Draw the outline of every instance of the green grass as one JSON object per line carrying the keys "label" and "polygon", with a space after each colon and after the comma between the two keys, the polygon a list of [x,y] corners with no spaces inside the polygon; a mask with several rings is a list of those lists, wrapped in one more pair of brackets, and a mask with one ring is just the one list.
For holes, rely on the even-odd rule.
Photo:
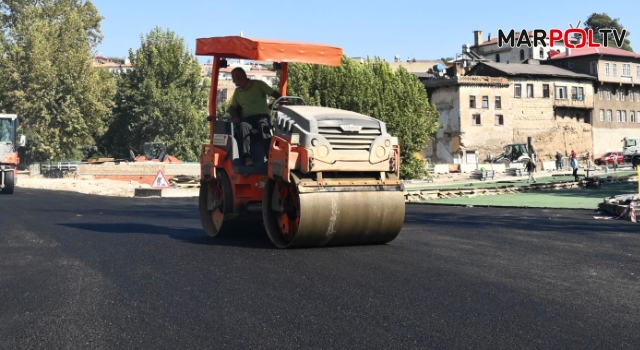
{"label": "green grass", "polygon": [[535,192],[499,195],[489,195],[466,198],[441,199],[429,201],[429,203],[436,204],[488,206],[502,206],[511,207],[515,206],[532,207],[561,208],[588,209],[596,209],[599,204],[603,202],[604,198],[622,194],[638,194],[638,183],[630,182],[622,182],[624,183],[602,184],[601,189],[583,188],[577,188],[557,190],[543,190]]}

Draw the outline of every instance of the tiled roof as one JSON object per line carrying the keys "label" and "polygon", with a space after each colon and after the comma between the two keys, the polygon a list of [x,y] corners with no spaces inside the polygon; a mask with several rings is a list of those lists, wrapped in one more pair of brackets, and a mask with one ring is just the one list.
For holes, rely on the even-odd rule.
{"label": "tiled roof", "polygon": [[593,55],[604,55],[635,58],[640,58],[640,54],[618,48],[610,47],[602,47],[598,48],[577,48],[569,50],[569,55],[567,55],[567,52],[561,52],[551,57],[552,60],[556,59],[560,59],[570,57],[575,57]]}
{"label": "tiled roof", "polygon": [[594,80],[597,79],[591,75],[576,73],[569,70],[551,65],[544,64],[540,65],[534,64],[513,64],[489,62],[484,62],[476,64],[471,72],[483,65],[487,66],[511,76],[525,75],[548,76],[575,78]]}

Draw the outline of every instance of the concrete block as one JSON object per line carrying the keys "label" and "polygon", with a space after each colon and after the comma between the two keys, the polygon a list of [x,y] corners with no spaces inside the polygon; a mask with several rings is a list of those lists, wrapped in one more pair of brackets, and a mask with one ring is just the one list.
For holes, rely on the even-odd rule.
{"label": "concrete block", "polygon": [[481,167],[477,164],[459,164],[459,168],[461,173],[469,173],[476,170],[480,168]]}
{"label": "concrete block", "polygon": [[554,161],[543,161],[542,164],[542,170],[556,170],[556,162]]}
{"label": "concrete block", "polygon": [[449,165],[447,164],[435,164],[433,168],[434,168],[434,173],[437,174],[448,174],[449,172]]}
{"label": "concrete block", "polygon": [[168,188],[164,189],[144,188],[136,188],[134,193],[134,197],[149,198],[156,198],[161,197],[166,198],[189,197],[199,197],[199,188]]}

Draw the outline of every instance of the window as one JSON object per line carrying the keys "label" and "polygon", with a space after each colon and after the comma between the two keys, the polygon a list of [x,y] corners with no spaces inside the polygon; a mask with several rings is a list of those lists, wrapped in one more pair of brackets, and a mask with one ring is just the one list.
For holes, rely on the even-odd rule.
{"label": "window", "polygon": [[544,59],[544,48],[541,47],[539,50],[539,57],[540,59]]}
{"label": "window", "polygon": [[573,87],[571,88],[572,98],[574,100],[584,100],[583,87]]}
{"label": "window", "polygon": [[476,108],[476,97],[474,96],[470,96],[470,99],[469,108]]}
{"label": "window", "polygon": [[495,62],[500,62],[500,55],[498,54],[496,54],[495,58]]}
{"label": "window", "polygon": [[527,84],[527,96],[528,98],[532,98],[534,97],[533,84]]}
{"label": "window", "polygon": [[609,63],[605,63],[605,75],[608,76],[610,75],[610,65]]}
{"label": "window", "polygon": [[602,110],[599,110],[599,120],[602,122],[604,122],[604,110],[600,109]]}
{"label": "window", "polygon": [[612,122],[612,112],[611,110],[607,110],[607,120],[608,122]]}
{"label": "window", "polygon": [[639,124],[640,122],[640,111],[636,111],[637,121]]}
{"label": "window", "polygon": [[630,64],[622,64],[622,70],[623,68],[622,76],[631,76],[631,71]]}
{"label": "window", "polygon": [[543,97],[548,98],[550,97],[549,90],[549,84],[543,84]]}
{"label": "window", "polygon": [[488,96],[483,96],[482,99],[482,108],[489,108]]}
{"label": "window", "polygon": [[498,126],[503,126],[504,124],[504,120],[503,115],[496,115],[495,118],[495,125]]}
{"label": "window", "polygon": [[524,60],[525,58],[525,53],[523,49],[521,49],[520,52],[520,60]]}
{"label": "window", "polygon": [[612,64],[612,76],[617,76],[617,64]]}
{"label": "window", "polygon": [[631,123],[635,123],[635,116],[634,111],[630,111],[630,121]]}
{"label": "window", "polygon": [[636,94],[636,99],[634,99],[638,102],[640,102],[640,91],[638,91],[634,94]]}
{"label": "window", "polygon": [[556,89],[556,99],[567,99],[567,87],[561,86],[557,86]]}
{"label": "window", "polygon": [[595,75],[597,74],[597,62],[593,61],[591,62],[590,63],[590,74]]}
{"label": "window", "polygon": [[636,68],[636,76],[639,77],[640,77],[640,65],[637,65]]}
{"label": "window", "polygon": [[626,111],[624,110],[622,111],[621,112],[621,122],[625,122],[626,124],[627,120],[626,115]]}
{"label": "window", "polygon": [[632,103],[634,100],[634,92],[635,91],[631,90],[629,92],[629,99]]}
{"label": "window", "polygon": [[516,98],[520,98],[521,96],[521,84],[514,84],[515,91],[514,92],[514,97]]}
{"label": "window", "polygon": [[602,88],[598,88],[599,95],[599,99],[602,100],[603,98],[603,90]]}
{"label": "window", "polygon": [[472,115],[473,121],[473,125],[481,125],[481,115],[479,114],[474,114]]}
{"label": "window", "polygon": [[611,93],[610,88],[607,88],[606,91],[607,100],[611,100]]}
{"label": "window", "polygon": [[619,110],[616,111],[616,116],[617,122],[621,122],[621,111]]}
{"label": "window", "polygon": [[620,89],[620,101],[625,101],[626,91],[624,89]]}
{"label": "window", "polygon": [[495,109],[501,109],[501,98],[500,96],[496,96],[495,99]]}

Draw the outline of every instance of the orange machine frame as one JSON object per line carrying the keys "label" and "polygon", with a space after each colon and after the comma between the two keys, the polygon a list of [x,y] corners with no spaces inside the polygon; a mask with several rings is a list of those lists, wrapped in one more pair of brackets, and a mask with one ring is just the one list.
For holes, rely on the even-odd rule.
{"label": "orange machine frame", "polygon": [[[230,160],[226,161],[226,152],[214,145],[214,125],[216,120],[217,104],[217,90],[221,59],[228,58],[280,62],[281,66],[279,89],[281,95],[286,96],[289,62],[317,64],[333,66],[340,66],[343,54],[341,48],[320,44],[262,39],[254,39],[237,36],[227,36],[196,39],[196,55],[203,56],[213,56],[211,88],[209,95],[210,139],[209,144],[203,145],[201,156],[202,179],[206,180],[208,173],[210,177],[216,177],[215,168],[223,168],[229,175],[232,187],[234,200],[234,212],[242,211],[241,207],[250,202],[258,202],[262,201],[263,190],[268,174],[253,174],[246,176],[234,173]],[[271,143],[273,149],[279,138],[274,137]],[[291,149],[287,151],[295,151]]]}

